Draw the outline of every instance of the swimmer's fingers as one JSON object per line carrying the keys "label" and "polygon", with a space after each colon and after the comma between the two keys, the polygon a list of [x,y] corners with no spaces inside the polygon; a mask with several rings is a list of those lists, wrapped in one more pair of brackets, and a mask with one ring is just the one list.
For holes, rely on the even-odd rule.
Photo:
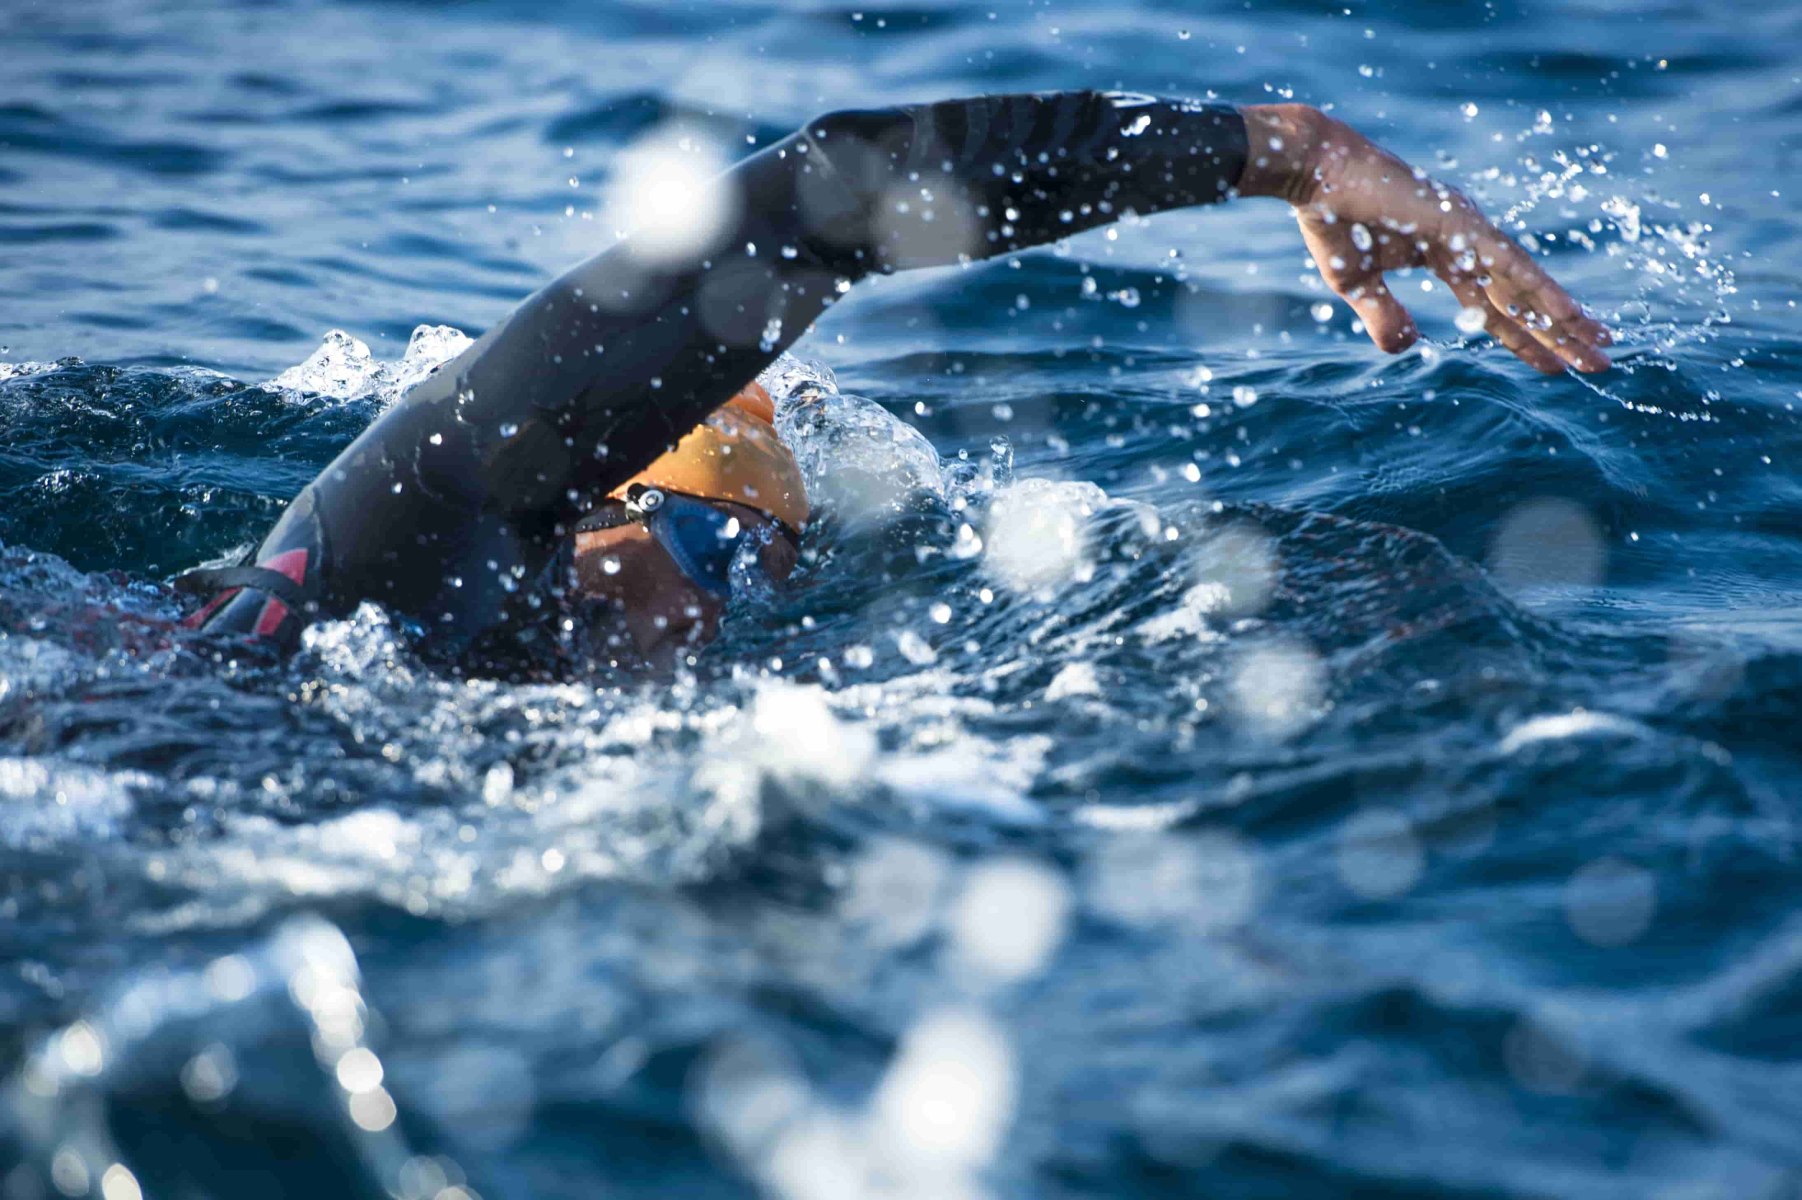
{"label": "swimmer's fingers", "polygon": [[1420,335],[1412,317],[1390,290],[1373,255],[1356,246],[1344,232],[1345,224],[1311,220],[1304,212],[1300,225],[1304,240],[1327,285],[1353,308],[1374,343],[1387,353],[1397,353],[1414,344]]}
{"label": "swimmer's fingers", "polygon": [[1487,282],[1483,289],[1491,305],[1527,332],[1545,349],[1576,370],[1588,373],[1604,371],[1613,364],[1602,348],[1613,340],[1607,328],[1583,312],[1582,307],[1521,248],[1497,232],[1483,253]]}
{"label": "swimmer's fingers", "polygon": [[1361,282],[1337,290],[1358,315],[1373,342],[1387,353],[1398,353],[1418,341],[1419,331],[1410,313],[1396,298],[1381,275],[1373,275]]}
{"label": "swimmer's fingers", "polygon": [[1497,308],[1475,281],[1469,277],[1442,271],[1441,276],[1466,310],[1475,309],[1484,313],[1484,330],[1527,364],[1548,375],[1563,374],[1565,363],[1543,346],[1530,332]]}

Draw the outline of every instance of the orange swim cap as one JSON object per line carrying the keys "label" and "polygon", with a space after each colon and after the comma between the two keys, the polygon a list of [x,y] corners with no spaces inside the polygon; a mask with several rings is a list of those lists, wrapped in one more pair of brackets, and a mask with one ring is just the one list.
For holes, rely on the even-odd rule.
{"label": "orange swim cap", "polygon": [[803,530],[810,510],[798,463],[775,431],[773,400],[760,385],[753,381],[650,465],[609,495],[622,500],[629,486],[641,484],[708,499],[731,501],[762,512],[798,534]]}

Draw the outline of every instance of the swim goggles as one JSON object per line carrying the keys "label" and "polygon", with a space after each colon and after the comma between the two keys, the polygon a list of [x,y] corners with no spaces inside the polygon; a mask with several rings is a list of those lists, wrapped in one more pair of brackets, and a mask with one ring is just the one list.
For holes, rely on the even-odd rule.
{"label": "swim goggles", "polygon": [[[705,592],[722,598],[730,595],[731,568],[743,540],[768,526],[795,542],[799,539],[790,529],[759,511],[730,502],[709,500],[640,483],[629,486],[624,499],[610,499],[575,525],[577,533],[640,524],[664,550],[686,577]],[[732,511],[742,509],[743,517]]]}

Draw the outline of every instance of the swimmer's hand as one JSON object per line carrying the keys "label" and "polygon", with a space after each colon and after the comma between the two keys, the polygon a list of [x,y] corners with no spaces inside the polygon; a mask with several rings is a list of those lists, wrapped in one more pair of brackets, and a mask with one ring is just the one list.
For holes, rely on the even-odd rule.
{"label": "swimmer's hand", "polygon": [[1465,308],[1482,312],[1486,331],[1528,364],[1547,374],[1560,374],[1566,365],[1585,372],[1605,371],[1612,363],[1601,348],[1613,341],[1608,330],[1596,321],[1519,246],[1495,226],[1461,193],[1418,172],[1340,121],[1303,104],[1243,107],[1250,150],[1239,188],[1241,194],[1279,196],[1294,205],[1306,244],[1327,284],[1353,307],[1378,347],[1393,354],[1411,346],[1420,336],[1411,315],[1385,284],[1384,272],[1425,265],[1442,279]]}

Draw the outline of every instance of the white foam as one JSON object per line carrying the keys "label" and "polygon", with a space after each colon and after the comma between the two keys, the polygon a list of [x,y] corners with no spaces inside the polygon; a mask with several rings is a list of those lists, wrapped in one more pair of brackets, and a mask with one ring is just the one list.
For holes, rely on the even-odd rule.
{"label": "white foam", "polygon": [[876,753],[875,735],[866,727],[841,721],[833,712],[823,688],[770,682],[759,689],[752,706],[752,723],[762,764],[775,775],[793,782],[810,782],[837,789],[850,788],[865,776]]}
{"label": "white foam", "polygon": [[16,363],[0,362],[0,383],[13,379],[46,372],[56,369],[59,364],[52,362],[26,361]]}
{"label": "white foam", "polygon": [[1101,694],[1100,682],[1093,666],[1085,662],[1071,662],[1062,667],[1046,687],[1045,694],[1047,701],[1077,696],[1097,696]]}
{"label": "white foam", "polygon": [[[873,770],[874,777],[897,797],[943,811],[974,813],[1011,826],[1043,824],[1046,815],[1027,795],[1049,752],[1053,741],[1045,735],[1020,735],[1001,744],[960,730],[938,731],[939,744],[918,752],[899,752],[880,757]],[[914,709],[916,720],[926,715]]]}
{"label": "white foam", "polygon": [[66,648],[47,639],[35,638],[0,632],[0,699],[4,699],[17,692],[33,692],[52,686],[81,667],[82,661]]}
{"label": "white foam", "polygon": [[468,336],[451,326],[423,325],[416,327],[401,358],[389,361],[377,360],[366,343],[340,329],[327,331],[320,346],[303,362],[282,372],[265,385],[298,402],[315,403],[322,398],[344,402],[372,397],[391,404],[443,364],[474,344]]}
{"label": "white foam", "polygon": [[108,773],[85,767],[60,764],[42,759],[0,758],[0,844],[12,848],[44,848],[50,845],[117,836],[123,821],[133,810],[131,789],[151,785],[150,777],[134,772]]}
{"label": "white foam", "polygon": [[1247,523],[1231,523],[1208,530],[1199,541],[1196,564],[1197,590],[1205,596],[1211,612],[1230,617],[1255,615],[1266,607],[1275,588],[1278,571],[1277,554],[1271,539],[1255,526]]}
{"label": "white foam", "polygon": [[1228,608],[1232,595],[1225,585],[1214,581],[1204,581],[1189,588],[1173,605],[1139,623],[1136,632],[1146,642],[1155,644],[1183,638],[1211,641],[1222,640],[1222,635],[1210,626],[1208,618]]}
{"label": "white foam", "polygon": [[1059,587],[1092,578],[1093,566],[1088,556],[1087,519],[1107,503],[1106,493],[1094,483],[1026,478],[998,492],[990,506],[985,534],[984,566],[1003,586],[1038,596],[1048,596]]}
{"label": "white foam", "polygon": [[1646,727],[1638,722],[1615,714],[1578,709],[1566,714],[1547,714],[1528,719],[1512,728],[1501,740],[1500,750],[1509,755],[1535,743],[1584,737],[1612,735],[1638,737],[1648,732]]}

